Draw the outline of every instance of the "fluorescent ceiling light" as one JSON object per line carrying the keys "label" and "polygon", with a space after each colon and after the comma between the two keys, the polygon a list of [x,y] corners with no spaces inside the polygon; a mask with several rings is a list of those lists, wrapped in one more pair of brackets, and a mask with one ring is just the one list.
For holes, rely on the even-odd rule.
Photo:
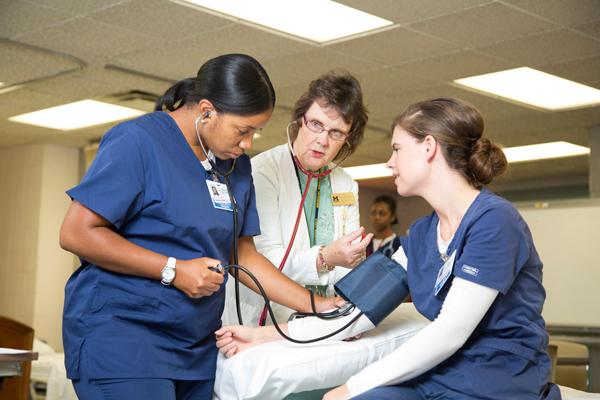
{"label": "fluorescent ceiling light", "polygon": [[[507,148],[503,149],[509,163],[510,162],[517,162],[566,157],[589,154],[591,150],[586,147],[572,144],[567,142],[562,141],[560,142],[555,142],[517,147]],[[392,171],[386,168],[385,164],[374,164],[361,166],[344,168],[345,171],[355,180],[392,176]]]}
{"label": "fluorescent ceiling light", "polygon": [[145,112],[138,110],[91,100],[85,100],[68,104],[25,114],[8,118],[10,121],[24,123],[54,129],[65,131],[77,129],[135,117],[145,114]]}
{"label": "fluorescent ceiling light", "polygon": [[466,78],[455,80],[454,83],[531,105],[541,108],[554,111],[595,105],[600,103],[600,90],[577,83],[526,67],[515,69]]}
{"label": "fluorescent ceiling light", "polygon": [[510,162],[517,162],[537,160],[553,158],[558,158],[588,154],[590,153],[590,149],[586,147],[577,145],[562,141],[558,142],[554,142],[532,145],[515,147],[503,149],[509,163]]}
{"label": "fluorescent ceiling light", "polygon": [[367,165],[355,167],[350,167],[344,168],[344,171],[348,173],[354,180],[367,179],[375,178],[380,177],[392,176],[392,171],[386,168],[386,163],[378,164]]}
{"label": "fluorescent ceiling light", "polygon": [[320,43],[326,42],[388,26],[393,24],[393,22],[375,16],[329,0],[305,0],[301,2],[288,0],[186,0],[186,1],[214,11],[303,38]]}

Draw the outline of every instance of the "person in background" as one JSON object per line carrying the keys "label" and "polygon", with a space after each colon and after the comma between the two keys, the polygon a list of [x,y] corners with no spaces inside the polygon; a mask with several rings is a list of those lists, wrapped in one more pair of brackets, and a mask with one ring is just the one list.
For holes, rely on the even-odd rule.
{"label": "person in background", "polygon": [[[394,267],[406,269],[410,292],[416,309],[432,322],[387,356],[365,368],[341,386],[327,393],[323,400],[373,400],[475,399],[496,400],[531,399],[557,400],[561,398],[559,387],[550,381],[552,361],[546,351],[549,340],[542,315],[545,293],[542,283],[542,264],[534,245],[530,230],[514,206],[485,187],[506,169],[507,161],[503,150],[483,136],[484,122],[481,114],[473,105],[455,98],[441,97],[410,105],[393,123],[392,155],[386,166],[392,170],[398,193],[402,196],[421,196],[433,207],[433,213],[413,223],[408,236],[401,239],[402,245],[393,256]],[[254,328],[226,325],[216,332],[219,350],[228,356],[266,341],[282,339],[272,327]],[[307,324],[319,335],[344,322],[325,321],[313,318],[314,324]],[[306,332],[294,333],[295,326],[304,322],[300,319],[291,322],[281,329],[296,338],[305,336]],[[368,318],[363,315],[355,323]]]}
{"label": "person in background", "polygon": [[[255,238],[257,250],[276,266],[280,266],[293,235],[303,192],[307,192],[293,247],[281,272],[321,296],[330,297],[335,295],[333,285],[364,259],[366,247],[373,235],[361,239],[364,228],[360,227],[357,183],[338,165],[355,152],[363,139],[368,118],[360,84],[351,74],[330,72],[311,82],[307,90],[295,103],[291,112],[291,122],[288,126],[289,142],[262,153],[252,158],[252,173],[256,190],[256,202],[261,224],[261,235]],[[257,326],[265,303],[261,297],[245,288],[240,288],[244,325]],[[278,322],[285,322],[294,310],[276,304],[272,307]],[[232,312],[235,308],[233,298],[229,294],[223,324],[238,323]],[[322,178],[312,178],[307,190],[307,176],[301,169],[314,173],[332,171]],[[299,165],[294,161],[293,154],[297,156]]]}
{"label": "person in background", "polygon": [[[157,102],[156,111],[118,125],[104,134],[95,159],[80,184],[67,192],[73,200],[61,226],[60,247],[80,256],[81,264],[66,283],[63,319],[63,337],[67,378],[72,379],[77,396],[83,400],[108,399],[212,399],[217,354],[213,332],[220,327],[228,275],[210,270],[219,264],[226,265],[232,257],[233,236],[239,237],[239,264],[245,266],[263,282],[270,297],[292,308],[311,310],[309,292],[280,273],[254,247],[253,236],[260,233],[249,157],[243,153],[252,147],[253,135],[269,121],[275,104],[275,93],[266,71],[256,60],[247,55],[231,54],[210,59],[200,69],[197,76],[175,83]],[[231,172],[229,177],[238,212],[238,231],[234,232],[232,205],[227,196],[217,196],[221,192],[227,193],[224,177],[216,174],[209,157],[219,170]],[[331,308],[339,299],[317,299],[320,310]],[[241,281],[256,288],[245,275]]]}
{"label": "person in background", "polygon": [[400,239],[392,230],[392,225],[399,223],[396,215],[396,210],[397,206],[394,198],[388,195],[380,195],[375,199],[371,208],[371,222],[375,231],[374,235],[372,240],[366,249],[366,255],[367,257],[375,251],[379,251],[383,253],[390,259],[400,246]]}

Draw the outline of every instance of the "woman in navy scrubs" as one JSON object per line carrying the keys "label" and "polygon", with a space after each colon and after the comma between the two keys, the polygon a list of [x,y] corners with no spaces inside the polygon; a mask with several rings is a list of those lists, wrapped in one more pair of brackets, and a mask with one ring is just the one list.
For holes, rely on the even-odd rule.
{"label": "woman in navy scrubs", "polygon": [[392,258],[407,270],[410,293],[418,311],[433,322],[390,355],[366,368],[342,386],[328,393],[323,399],[479,399],[560,399],[559,387],[549,382],[552,361],[546,352],[548,337],[541,314],[545,297],[542,281],[542,266],[527,225],[513,205],[484,187],[506,169],[507,161],[503,151],[483,136],[484,124],[481,113],[467,102],[453,98],[437,98],[412,105],[393,122],[392,155],[386,166],[393,171],[398,193],[403,196],[421,196],[433,207],[434,213],[411,224],[409,236],[401,239],[402,245]]}
{"label": "woman in navy scrubs", "polygon": [[[228,275],[208,270],[218,264],[227,265],[232,257],[234,234],[239,236],[239,263],[255,274],[272,300],[296,309],[310,310],[309,292],[280,273],[254,247],[253,236],[260,233],[249,157],[243,153],[252,146],[253,135],[269,121],[275,104],[275,93],[266,72],[257,61],[247,55],[231,54],[209,60],[200,69],[197,76],[175,84],[158,100],[155,112],[120,124],[104,135],[96,157],[79,186],[67,191],[73,201],[64,220],[60,236],[61,247],[79,256],[82,263],[66,284],[63,320],[63,336],[67,372],[80,399],[211,399],[217,352],[213,332],[220,327]],[[233,217],[224,179],[213,173],[199,141],[221,171],[228,171],[235,159],[235,168],[229,177],[238,212],[238,232],[233,232]],[[321,310],[334,306],[339,299],[317,299]],[[254,289],[254,284],[243,273],[240,280]]]}

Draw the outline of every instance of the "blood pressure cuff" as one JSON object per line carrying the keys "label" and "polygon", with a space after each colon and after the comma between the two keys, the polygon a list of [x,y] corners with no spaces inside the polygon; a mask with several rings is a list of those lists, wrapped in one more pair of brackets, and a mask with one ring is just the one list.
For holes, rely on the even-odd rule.
{"label": "blood pressure cuff", "polygon": [[398,263],[388,258],[382,252],[375,252],[334,285],[337,295],[357,306],[366,316],[376,326],[401,304],[409,295],[408,279],[406,270]]}

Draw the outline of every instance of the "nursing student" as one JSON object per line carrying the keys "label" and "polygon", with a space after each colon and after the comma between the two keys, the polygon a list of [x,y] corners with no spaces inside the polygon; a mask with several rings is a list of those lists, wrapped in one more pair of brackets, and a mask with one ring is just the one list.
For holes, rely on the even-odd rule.
{"label": "nursing student", "polygon": [[367,257],[377,251],[381,252],[390,259],[400,246],[400,239],[392,230],[392,225],[398,223],[396,212],[397,204],[393,197],[386,195],[381,195],[375,198],[371,207],[371,222],[375,232],[372,240],[366,248],[366,255]]}
{"label": "nursing student", "polygon": [[[368,116],[359,80],[351,74],[330,72],[312,81],[307,89],[295,103],[291,112],[291,121],[288,127],[288,143],[264,152],[252,158],[252,173],[256,190],[256,202],[260,220],[261,235],[255,238],[257,250],[283,271],[289,278],[310,289],[318,296],[331,297],[335,295],[333,285],[365,258],[365,249],[371,238],[370,234],[363,238],[358,205],[358,184],[339,166],[356,151],[363,139]],[[245,288],[240,288],[244,325],[258,326],[265,303],[262,297]],[[233,290],[228,290],[228,300],[223,324],[237,323],[237,318],[232,316],[234,309]],[[278,304],[271,304],[277,322],[285,323],[293,310]],[[309,178],[308,174],[318,174]]]}
{"label": "nursing student", "polygon": [[[226,265],[233,257],[234,234],[239,238],[239,263],[257,276],[272,299],[292,308],[310,310],[309,291],[280,274],[255,248],[253,239],[260,231],[249,157],[243,153],[252,147],[253,135],[269,121],[275,104],[275,93],[266,71],[257,61],[247,55],[231,54],[210,59],[200,69],[197,76],[175,84],[158,100],[155,112],[118,125],[104,135],[95,159],[80,184],[67,192],[73,200],[61,228],[60,245],[79,256],[82,263],[66,284],[63,320],[63,336],[67,373],[80,399],[212,399],[217,353],[213,332],[220,327],[228,275],[208,269],[219,264]],[[229,177],[238,215],[238,231],[234,232],[232,205],[227,192],[225,178],[216,173],[208,158]],[[319,309],[331,308],[338,299],[317,299]],[[254,286],[242,275],[242,282]]]}
{"label": "nursing student", "polygon": [[[541,314],[545,296],[542,280],[542,266],[527,225],[511,203],[495,195],[484,186],[506,169],[507,161],[502,150],[483,136],[484,124],[481,114],[471,104],[455,98],[436,98],[409,106],[393,123],[392,156],[386,166],[392,170],[399,195],[423,197],[434,209],[432,214],[413,223],[408,236],[401,239],[402,245],[392,258],[407,271],[410,292],[417,311],[433,322],[396,350],[349,379],[347,383],[327,393],[324,400],[365,399],[560,399],[559,387],[549,381],[552,361],[546,352],[548,337]],[[256,329],[235,326],[223,328],[216,332],[221,351],[229,356],[250,346],[281,338],[269,327]],[[294,337],[316,336],[331,330],[327,322],[308,323],[309,332],[298,330],[296,320],[283,328]]]}

